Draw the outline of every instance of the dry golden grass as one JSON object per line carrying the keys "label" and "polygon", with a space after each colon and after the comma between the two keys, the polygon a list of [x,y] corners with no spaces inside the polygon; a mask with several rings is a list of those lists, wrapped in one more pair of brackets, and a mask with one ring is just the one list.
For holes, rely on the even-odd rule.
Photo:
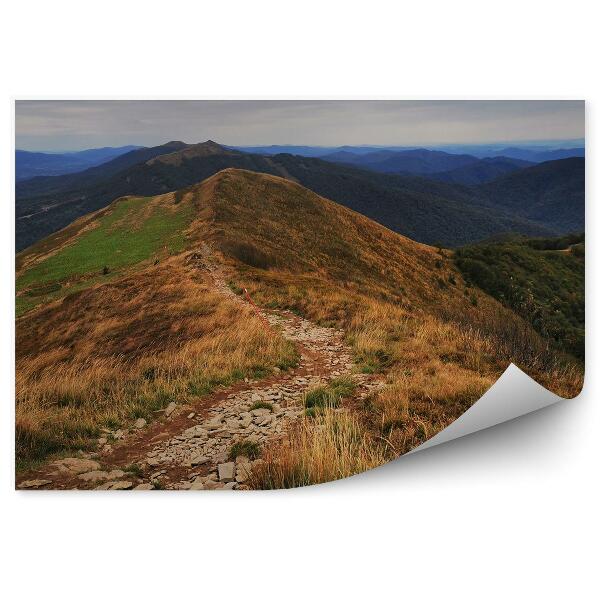
{"label": "dry golden grass", "polygon": [[172,400],[183,402],[207,393],[217,385],[225,385],[243,377],[265,375],[275,366],[287,368],[296,361],[296,353],[292,345],[268,329],[251,311],[223,298],[191,268],[185,267],[182,256],[117,282],[94,288],[38,312],[17,324],[17,405],[16,409],[17,459],[22,463],[43,458],[50,453],[87,447],[102,427],[116,427],[140,416],[150,418]]}
{"label": "dry golden grass", "polygon": [[331,410],[327,410],[313,418],[304,418],[283,443],[270,447],[263,456],[264,462],[256,468],[249,483],[254,489],[272,489],[298,487],[327,482],[351,476],[381,465],[387,460],[387,455],[379,444],[375,443],[360,424],[355,416],[346,412]]}
{"label": "dry golden grass", "polygon": [[[186,250],[193,251],[199,243],[210,242],[219,253],[234,287],[247,287],[256,302],[266,307],[291,309],[318,323],[344,328],[359,369],[385,378],[387,386],[361,404],[345,401],[345,412],[327,411],[315,420],[304,420],[285,444],[267,450],[263,467],[255,475],[253,486],[284,487],[327,481],[366,470],[413,448],[455,420],[493,384],[511,361],[558,394],[569,398],[580,391],[583,375],[580,365],[552,350],[524,321],[481,292],[467,286],[446,253],[412,241],[291,182],[270,176],[228,169],[198,185],[177,193],[182,205],[194,208],[194,221],[186,232]],[[86,289],[25,316],[17,323],[17,450],[20,461],[42,458],[49,453],[86,446],[102,425],[115,426],[129,418],[150,415],[173,399],[183,401],[249,373],[264,374],[274,365],[288,366],[296,359],[292,346],[265,329],[260,319],[220,296],[180,255],[115,281]],[[37,261],[55,243],[68,243],[63,233],[25,258]],[[161,201],[173,202],[172,195],[164,195]]]}

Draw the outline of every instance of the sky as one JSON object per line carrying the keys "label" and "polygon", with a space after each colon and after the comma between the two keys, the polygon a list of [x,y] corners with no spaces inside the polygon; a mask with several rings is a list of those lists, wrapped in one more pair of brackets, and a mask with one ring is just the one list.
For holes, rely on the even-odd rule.
{"label": "sky", "polygon": [[173,140],[195,143],[211,139],[222,144],[235,146],[280,144],[324,146],[357,145],[392,145],[405,146],[518,142],[584,138],[585,134],[584,101],[373,101],[307,100],[299,101],[231,100],[227,101],[205,100],[182,101],[170,100],[69,100],[18,100],[15,109],[15,148],[36,151],[70,151],[107,146],[137,145],[154,146]]}

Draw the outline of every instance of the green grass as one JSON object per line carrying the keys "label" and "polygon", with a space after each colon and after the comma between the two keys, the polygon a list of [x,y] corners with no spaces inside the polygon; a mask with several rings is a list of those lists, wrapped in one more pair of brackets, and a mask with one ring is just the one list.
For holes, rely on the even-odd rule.
{"label": "green grass", "polygon": [[229,452],[229,459],[234,460],[239,456],[246,456],[251,460],[255,460],[260,456],[261,452],[260,446],[255,442],[244,440],[246,441],[237,442],[233,444]]}
{"label": "green grass", "polygon": [[305,398],[304,403],[308,416],[313,416],[311,409],[322,408],[336,408],[339,404],[341,399],[350,396],[354,392],[355,386],[351,379],[347,377],[343,377],[332,380],[328,386],[321,386],[307,392]]}
{"label": "green grass", "polygon": [[[38,304],[52,300],[97,282],[112,278],[125,268],[148,259],[165,249],[172,254],[181,252],[185,245],[184,229],[193,218],[193,206],[181,204],[175,212],[161,206],[154,206],[141,221],[138,216],[145,213],[144,204],[149,200],[145,198],[128,198],[117,203],[108,214],[99,219],[97,226],[79,235],[73,242],[24,272],[16,281],[16,291],[28,290],[17,298],[17,315],[21,314]],[[85,279],[83,283],[61,287],[59,283],[72,280],[76,282]]]}
{"label": "green grass", "polygon": [[251,405],[250,410],[261,409],[267,409],[273,412],[273,406],[271,403],[264,401],[256,401]]}

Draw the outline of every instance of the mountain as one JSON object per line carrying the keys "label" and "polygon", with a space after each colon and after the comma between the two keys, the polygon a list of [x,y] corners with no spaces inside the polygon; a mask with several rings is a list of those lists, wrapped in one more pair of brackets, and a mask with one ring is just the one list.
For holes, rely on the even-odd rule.
{"label": "mountain", "polygon": [[230,148],[251,153],[265,155],[271,155],[286,153],[308,157],[323,157],[334,155],[330,160],[335,160],[335,154],[342,153],[340,158],[349,158],[348,154],[363,156],[382,151],[401,152],[420,150],[437,151],[445,154],[468,155],[478,158],[493,158],[503,156],[531,162],[542,162],[564,158],[584,156],[584,139],[575,140],[558,140],[534,143],[525,143],[509,146],[505,144],[464,144],[421,146],[422,147],[393,145],[389,146],[372,145],[368,146],[358,146],[346,145],[337,147],[282,145],[258,146],[236,146]]}
{"label": "mountain", "polygon": [[585,221],[585,158],[568,158],[543,163],[508,174],[475,189],[477,196],[489,206],[538,223],[559,233],[583,232]]}
{"label": "mountain", "polygon": [[142,148],[130,151],[100,165],[72,174],[67,174],[60,176],[36,177],[16,184],[16,195],[17,201],[25,197],[29,198],[56,193],[80,189],[91,186],[99,182],[104,182],[114,175],[134,165],[144,162],[161,154],[170,153],[174,151],[185,149],[188,145],[179,141],[172,141],[156,147]]}
{"label": "mountain", "polygon": [[248,153],[264,155],[272,155],[286,153],[310,157],[319,157],[334,151],[336,149],[330,147],[308,146],[282,145],[269,145],[267,146],[242,146],[230,147],[233,149]]}
{"label": "mountain", "polygon": [[439,243],[452,246],[482,239],[501,232],[518,232],[528,235],[549,235],[552,231],[482,203],[469,189],[420,178],[377,173],[312,158],[289,155],[261,156],[233,150],[210,141],[195,145],[176,143],[126,154],[113,161],[81,173],[53,178],[39,178],[17,185],[16,226],[17,249],[22,249],[45,236],[67,225],[77,217],[103,207],[118,197],[128,195],[154,195],[192,185],[226,168],[239,168],[286,177],[373,219],[393,230],[425,243]]}
{"label": "mountain", "polygon": [[411,240],[286,178],[227,168],[187,188],[149,197],[125,196],[75,222],[17,255],[16,274],[17,306],[16,345],[17,374],[16,443],[19,464],[42,460],[55,453],[94,449],[104,427],[128,429],[135,418],[154,419],[170,402],[192,405],[214,390],[223,392],[232,384],[274,376],[293,367],[299,361],[295,347],[282,337],[279,329],[266,327],[248,303],[233,301],[245,287],[255,302],[277,316],[295,314],[325,327],[343,328],[355,362],[363,376],[377,375],[390,386],[365,400],[356,397],[356,421],[365,427],[354,437],[382,444],[372,447],[387,459],[411,449],[458,417],[490,387],[510,362],[515,362],[560,394],[575,395],[581,382],[575,367],[559,378],[552,376],[560,361],[525,322],[484,293],[468,287],[447,253]]}
{"label": "mountain", "polygon": [[122,154],[135,150],[140,147],[131,145],[120,147],[107,147],[67,153],[47,153],[16,150],[15,155],[15,179],[19,181],[38,176],[54,176],[81,171],[108,161]]}
{"label": "mountain", "polygon": [[534,165],[534,163],[517,159],[500,156],[498,157],[481,159],[476,162],[451,170],[430,174],[429,177],[441,181],[465,185],[475,185],[491,181],[501,176],[526,167]]}
{"label": "mountain", "polygon": [[414,149],[397,152],[389,150],[383,150],[363,155],[354,155],[350,152],[338,152],[323,156],[323,160],[330,160],[334,162],[341,162],[371,169],[379,172],[390,173],[418,174],[420,175],[446,171],[466,166],[477,162],[477,158],[469,155],[450,154],[445,152],[422,149]]}
{"label": "mountain", "polygon": [[585,147],[568,148],[548,149],[541,147],[508,147],[498,149],[489,154],[492,156],[497,156],[499,155],[538,163],[555,160],[577,157],[581,158],[585,157]]}

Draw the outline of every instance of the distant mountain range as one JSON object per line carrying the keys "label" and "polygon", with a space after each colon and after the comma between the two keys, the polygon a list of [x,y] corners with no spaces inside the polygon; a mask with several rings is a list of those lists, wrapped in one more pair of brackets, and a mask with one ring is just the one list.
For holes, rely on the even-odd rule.
{"label": "distant mountain range", "polygon": [[361,155],[346,151],[342,151],[320,157],[324,160],[346,164],[385,173],[414,174],[452,183],[471,185],[487,182],[501,175],[529,166],[535,163],[502,156],[498,157],[480,159],[467,154],[452,154],[444,152],[421,149],[399,151],[383,150]]}
{"label": "distant mountain range", "polygon": [[432,146],[347,146],[331,147],[309,146],[280,145],[262,146],[239,146],[231,148],[256,154],[271,155],[285,153],[313,157],[321,157],[342,152],[361,156],[383,151],[402,152],[417,150],[427,150],[441,152],[448,154],[466,154],[476,158],[492,158],[501,156],[523,160],[530,162],[542,162],[564,158],[575,157],[585,157],[584,139],[559,141],[544,144],[538,143],[511,145],[493,144],[481,145],[467,144]]}
{"label": "distant mountain range", "polygon": [[77,152],[55,153],[32,152],[23,150],[16,150],[15,157],[15,170],[16,180],[19,181],[38,176],[54,176],[81,171],[108,161],[118,156],[139,148],[139,146],[128,145],[120,147],[107,147],[85,150]]}
{"label": "distant mountain range", "polygon": [[[116,198],[129,195],[150,196],[180,189],[197,183],[226,168],[235,168],[276,175],[295,181],[323,196],[327,197],[417,241],[455,246],[507,232],[516,232],[528,235],[547,235],[581,230],[583,226],[584,159],[580,158],[554,162],[515,171],[523,176],[515,180],[507,176],[488,184],[469,187],[421,177],[382,173],[319,159],[288,154],[262,155],[243,152],[210,141],[200,144],[173,142],[152,148],[137,149],[108,162],[79,173],[54,177],[39,177],[16,184],[16,243],[18,251],[64,227],[80,216],[106,206]],[[446,173],[476,165],[501,170],[502,161],[481,161],[463,156],[449,159],[447,153],[426,154],[426,162],[452,167]],[[409,154],[415,165],[422,159],[422,151]],[[528,195],[520,200],[514,195],[525,189]],[[570,214],[567,223],[560,222],[560,214]],[[395,154],[382,160],[398,159]]]}

